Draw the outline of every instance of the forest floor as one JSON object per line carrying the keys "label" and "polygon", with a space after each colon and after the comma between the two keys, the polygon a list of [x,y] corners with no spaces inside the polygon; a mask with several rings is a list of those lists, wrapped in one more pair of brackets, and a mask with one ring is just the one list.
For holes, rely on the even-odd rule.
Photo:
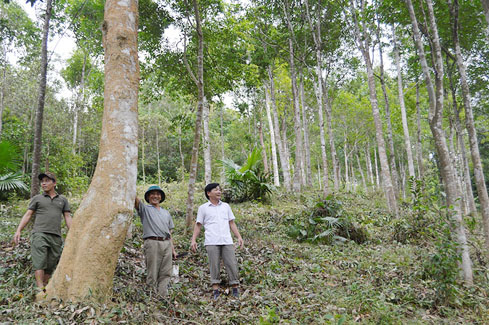
{"label": "forest floor", "polygon": [[[244,249],[236,249],[240,269],[241,295],[239,299],[233,299],[227,290],[224,271],[221,297],[216,301],[212,301],[205,248],[173,262],[180,267],[178,281],[172,283],[169,298],[165,300],[152,296],[145,286],[145,269],[142,251],[141,225],[138,218],[134,218],[134,229],[121,251],[114,279],[114,292],[109,303],[60,303],[47,307],[33,301],[35,291],[27,231],[23,231],[23,242],[15,248],[11,244],[11,238],[27,206],[27,201],[6,202],[0,208],[0,324],[31,324],[36,323],[59,324],[137,323],[188,324],[348,324],[352,323],[373,324],[489,324],[489,275],[484,258],[480,252],[482,238],[474,226],[470,235],[474,267],[474,286],[450,285],[442,279],[426,277],[425,271],[431,257],[436,256],[436,246],[427,241],[396,242],[396,219],[386,212],[379,194],[341,193],[337,197],[341,198],[345,214],[368,232],[368,240],[361,245],[349,240],[340,245],[301,243],[289,237],[290,217],[312,208],[318,197],[317,193],[298,197],[278,194],[268,203],[251,203],[231,204],[245,244]],[[176,226],[174,236],[178,253],[188,251],[191,233],[184,234],[184,210],[185,187],[180,184],[169,184],[165,189],[167,200],[163,204],[173,215]],[[70,197],[73,207],[78,207],[81,197]],[[141,197],[144,191],[142,187],[138,191]]]}

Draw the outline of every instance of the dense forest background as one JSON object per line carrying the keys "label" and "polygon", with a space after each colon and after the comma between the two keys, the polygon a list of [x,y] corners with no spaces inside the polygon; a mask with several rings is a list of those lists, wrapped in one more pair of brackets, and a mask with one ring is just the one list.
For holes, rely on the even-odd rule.
{"label": "dense forest background", "polygon": [[[345,321],[402,322],[407,320],[487,321],[487,269],[489,241],[489,200],[487,196],[489,115],[489,3],[485,1],[326,1],[322,0],[236,1],[166,1],[140,0],[138,41],[140,66],[138,156],[137,176],[140,195],[149,184],[159,184],[169,193],[168,207],[181,226],[180,249],[187,249],[185,231],[194,215],[194,201],[201,202],[203,184],[215,181],[224,184],[226,201],[234,202],[243,216],[244,232],[259,245],[241,254],[242,276],[250,291],[249,299],[261,302],[253,319],[267,324],[283,320],[312,321],[296,309],[291,315],[289,297],[273,304],[256,298],[256,284],[261,283],[266,290],[280,286],[293,297],[286,274],[298,268],[306,274],[360,270],[367,272],[364,247],[384,268],[362,275],[368,279],[389,278],[398,289],[371,295],[387,304],[364,306],[359,309],[342,301],[340,309],[331,308],[318,319],[321,308],[312,307],[313,319],[337,323]],[[48,11],[50,0],[31,2],[38,19],[32,20],[17,1],[0,2],[0,196],[6,234],[11,230],[28,198],[39,191],[34,181],[39,170],[51,170],[58,175],[58,191],[70,197],[76,207],[89,185],[97,165],[104,107],[104,52],[102,44],[103,2],[88,0],[56,0]],[[59,57],[53,44],[45,41],[55,37],[61,40],[54,46],[60,48],[68,37],[77,44],[67,60]],[[116,282],[141,271],[137,263],[118,265]],[[251,271],[255,254],[270,258],[261,264],[263,282]],[[8,291],[2,291],[2,305],[18,308],[22,297],[13,298]],[[338,305],[337,296],[325,297],[312,289],[310,300]],[[338,280],[315,279],[308,285],[338,289]],[[172,313],[176,317],[205,317],[189,307]],[[190,275],[202,259],[193,256],[185,275],[204,279],[204,274]],[[265,250],[280,251],[289,244],[292,257],[268,256]],[[134,251],[141,242],[131,237],[122,251]],[[349,282],[340,294],[350,298],[356,283]],[[351,261],[334,262],[335,258],[350,252]],[[306,267],[294,265],[294,258],[309,261]],[[249,322],[242,310],[234,322]],[[127,304],[143,301],[139,292]],[[181,303],[185,298],[175,292],[174,298]],[[392,273],[399,267],[399,281]],[[260,230],[272,237],[260,238]],[[366,295],[371,288],[357,289]],[[276,229],[283,237],[273,238]],[[20,267],[11,270],[19,277]],[[7,234],[1,244],[7,248]]]}

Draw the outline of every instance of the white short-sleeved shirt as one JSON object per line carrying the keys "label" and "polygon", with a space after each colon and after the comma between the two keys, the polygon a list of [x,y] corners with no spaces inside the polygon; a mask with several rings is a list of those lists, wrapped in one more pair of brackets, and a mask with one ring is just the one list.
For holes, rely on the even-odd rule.
{"label": "white short-sleeved shirt", "polygon": [[218,205],[214,205],[210,202],[202,204],[198,209],[197,218],[196,222],[202,224],[205,230],[205,240],[204,245],[232,245],[233,243],[230,230],[229,221],[234,220],[235,217],[229,205],[225,202],[219,201]]}

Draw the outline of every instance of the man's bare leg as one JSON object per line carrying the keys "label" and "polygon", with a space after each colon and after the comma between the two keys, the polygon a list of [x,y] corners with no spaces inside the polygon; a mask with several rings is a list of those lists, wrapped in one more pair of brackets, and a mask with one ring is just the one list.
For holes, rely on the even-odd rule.
{"label": "man's bare leg", "polygon": [[51,276],[51,274],[44,273],[43,280],[43,284],[45,287],[48,283]]}
{"label": "man's bare leg", "polygon": [[36,270],[35,272],[35,276],[37,287],[41,289],[44,287],[44,282],[45,274],[44,270]]}

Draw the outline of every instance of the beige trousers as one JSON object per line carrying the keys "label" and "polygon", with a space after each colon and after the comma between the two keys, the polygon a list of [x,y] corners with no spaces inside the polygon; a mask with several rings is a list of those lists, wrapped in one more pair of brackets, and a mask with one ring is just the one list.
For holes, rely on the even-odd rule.
{"label": "beige trousers", "polygon": [[211,279],[211,284],[218,284],[221,282],[220,277],[220,269],[221,259],[223,260],[225,268],[229,278],[229,285],[239,284],[239,277],[236,258],[235,253],[234,245],[207,245],[206,248],[208,254],[210,271]]}
{"label": "beige trousers", "polygon": [[160,241],[149,239],[144,240],[144,250],[147,272],[146,284],[156,291],[156,293],[164,297],[168,295],[168,285],[171,279],[172,265],[172,252],[170,240]]}

